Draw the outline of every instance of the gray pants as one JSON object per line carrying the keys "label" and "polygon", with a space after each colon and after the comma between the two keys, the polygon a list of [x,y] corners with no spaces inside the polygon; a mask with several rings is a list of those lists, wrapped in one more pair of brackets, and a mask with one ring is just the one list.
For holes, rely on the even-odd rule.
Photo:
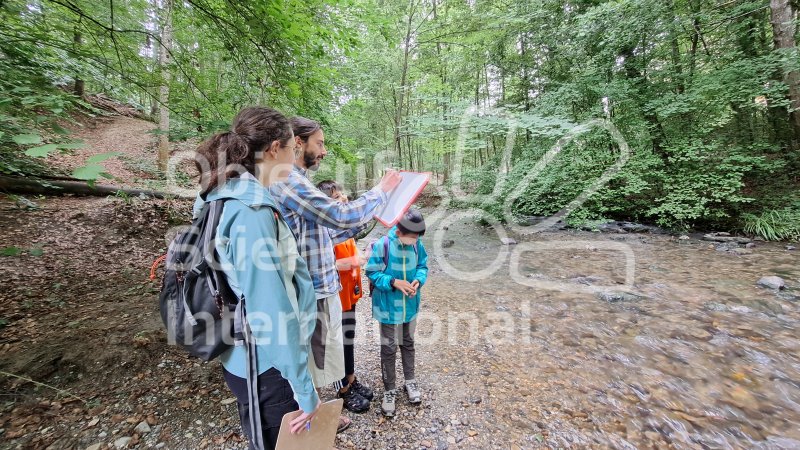
{"label": "gray pants", "polygon": [[415,352],[414,343],[414,336],[416,324],[416,318],[408,323],[394,325],[392,324],[380,324],[381,340],[381,358],[382,376],[385,390],[392,390],[396,388],[396,356],[398,344],[401,350],[401,355],[404,377],[405,380],[415,380],[414,363]]}

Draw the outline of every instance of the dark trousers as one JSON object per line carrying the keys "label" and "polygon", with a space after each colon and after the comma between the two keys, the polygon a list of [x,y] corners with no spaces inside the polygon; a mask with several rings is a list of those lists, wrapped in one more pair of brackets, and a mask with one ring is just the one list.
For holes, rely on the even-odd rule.
{"label": "dark trousers", "polygon": [[381,335],[381,358],[382,376],[385,390],[392,390],[396,388],[396,359],[397,347],[400,346],[403,371],[405,380],[415,380],[415,375],[414,360],[415,356],[414,339],[414,335],[416,324],[416,318],[410,322],[401,324],[385,324],[381,323],[380,327]]}
{"label": "dark trousers", "polygon": [[[299,406],[294,399],[294,395],[290,385],[287,380],[283,378],[276,368],[271,368],[258,376],[258,396],[261,414],[263,438],[266,449],[275,450],[282,418],[286,413],[298,410]],[[232,374],[223,368],[225,381],[229,388],[237,399],[239,416],[244,433],[248,439],[249,449],[253,450],[254,448],[250,426],[249,401],[247,380]]]}
{"label": "dark trousers", "polygon": [[342,380],[342,385],[346,387],[349,383],[347,376],[355,374],[354,355],[354,346],[356,322],[356,317],[355,304],[352,309],[347,311],[343,311],[342,316],[343,347],[344,351],[345,376]]}

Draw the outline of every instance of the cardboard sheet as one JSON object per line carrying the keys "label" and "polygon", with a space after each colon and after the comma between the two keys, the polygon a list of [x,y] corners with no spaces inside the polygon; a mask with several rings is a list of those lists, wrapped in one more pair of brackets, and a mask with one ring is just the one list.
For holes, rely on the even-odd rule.
{"label": "cardboard sheet", "polygon": [[329,449],[333,447],[343,404],[342,398],[321,404],[317,414],[311,422],[310,429],[296,434],[291,433],[290,421],[302,414],[300,410],[285,414],[282,420],[276,447],[277,450],[296,450]]}

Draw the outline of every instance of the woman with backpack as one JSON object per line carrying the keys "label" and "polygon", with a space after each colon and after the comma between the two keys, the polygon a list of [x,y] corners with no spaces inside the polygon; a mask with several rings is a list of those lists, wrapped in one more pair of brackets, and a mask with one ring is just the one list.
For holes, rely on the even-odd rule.
{"label": "woman with backpack", "polygon": [[[308,428],[319,407],[320,401],[308,369],[310,341],[315,325],[316,297],[306,263],[299,253],[294,235],[278,212],[277,206],[268,189],[271,184],[287,180],[295,159],[295,141],[290,123],[282,113],[268,107],[249,107],[240,111],[233,122],[231,131],[215,135],[199,146],[196,163],[201,175],[201,198],[204,203],[225,200],[215,237],[214,246],[221,269],[235,297],[246,300],[246,320],[255,343],[256,359],[248,366],[246,346],[233,346],[220,355],[226,383],[236,397],[242,426],[249,441],[250,449],[261,448],[274,449],[283,415],[301,408],[303,413],[291,422],[292,433]],[[257,388],[258,408],[250,412],[250,398],[256,399],[256,389],[248,385],[248,367],[257,368]],[[255,417],[260,414],[260,425]]]}

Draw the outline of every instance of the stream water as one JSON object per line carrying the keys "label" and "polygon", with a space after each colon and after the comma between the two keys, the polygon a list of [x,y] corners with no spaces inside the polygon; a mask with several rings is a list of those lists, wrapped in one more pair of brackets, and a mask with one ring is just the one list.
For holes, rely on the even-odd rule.
{"label": "stream water", "polygon": [[[695,238],[684,240],[662,234],[608,234],[563,231],[535,234],[516,245],[504,246],[492,228],[482,228],[469,221],[452,223],[442,237],[454,241],[436,249],[434,229],[423,239],[430,254],[431,275],[417,332],[423,368],[439,387],[435,400],[464,405],[472,421],[487,429],[490,444],[524,448],[604,446],[619,448],[800,448],[800,269],[800,252],[787,250],[785,244],[758,242],[751,252],[719,252],[712,243]],[[778,292],[756,285],[762,275],[784,277],[788,289]]]}

